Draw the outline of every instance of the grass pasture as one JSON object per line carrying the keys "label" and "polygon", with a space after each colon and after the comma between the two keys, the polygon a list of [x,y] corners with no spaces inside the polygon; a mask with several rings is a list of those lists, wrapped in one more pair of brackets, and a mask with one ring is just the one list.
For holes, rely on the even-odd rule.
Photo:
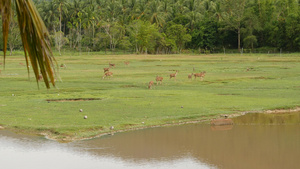
{"label": "grass pasture", "polygon": [[[26,67],[19,63],[25,63],[23,53],[13,56],[7,57],[5,71],[1,70],[0,79],[0,126],[13,130],[31,133],[44,133],[55,139],[63,139],[68,140],[92,137],[102,133],[110,132],[110,126],[114,126],[114,131],[123,130],[184,122],[201,120],[214,118],[220,114],[228,114],[252,111],[260,111],[272,109],[293,108],[300,106],[300,54],[270,55],[249,54],[240,55],[236,54],[198,55],[105,55],[89,54],[56,56],[58,64],[66,64],[67,68],[59,68],[59,74],[62,80],[56,83],[57,88],[46,90],[44,84],[40,83],[38,88],[31,72],[29,81],[27,75]],[[102,79],[104,67],[108,67],[108,62],[117,64],[115,68],[111,68],[114,77]],[[193,72],[193,67],[196,73],[203,71],[207,72],[203,81],[196,79],[189,80],[187,76]],[[162,85],[156,85],[155,78],[158,74],[164,78]],[[174,72],[179,71],[176,79],[169,79],[169,74]],[[151,79],[155,84],[150,91],[147,87]],[[125,65],[123,61],[130,61],[129,66]],[[83,108],[83,112],[78,111]],[[86,115],[87,119],[82,118]]]}

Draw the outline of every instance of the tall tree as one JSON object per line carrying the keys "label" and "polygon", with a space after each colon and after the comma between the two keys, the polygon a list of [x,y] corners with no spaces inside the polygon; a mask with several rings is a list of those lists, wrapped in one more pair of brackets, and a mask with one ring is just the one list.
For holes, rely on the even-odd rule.
{"label": "tall tree", "polygon": [[238,36],[238,40],[237,41],[238,45],[238,49],[240,52],[241,44],[241,32],[242,24],[244,17],[246,2],[248,1],[244,0],[222,0],[222,5],[223,9],[222,18],[224,22],[226,25],[226,29],[231,29],[235,30]]}
{"label": "tall tree", "polygon": [[173,39],[175,42],[179,51],[180,54],[181,52],[184,47],[184,46],[186,43],[191,41],[191,35],[187,33],[187,31],[185,27],[179,24],[174,24],[167,28],[166,34],[169,39]]}

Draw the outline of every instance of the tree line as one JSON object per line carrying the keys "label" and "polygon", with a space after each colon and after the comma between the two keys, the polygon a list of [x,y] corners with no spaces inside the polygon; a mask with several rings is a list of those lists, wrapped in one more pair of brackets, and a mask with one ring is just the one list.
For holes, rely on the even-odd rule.
{"label": "tree line", "polygon": [[[135,53],[180,53],[186,50],[191,50],[199,52],[203,51],[207,52],[218,51],[225,49],[235,49],[240,52],[243,48],[251,50],[268,48],[278,50],[280,49],[292,51],[299,51],[300,47],[300,5],[299,0],[33,0],[41,17],[50,33],[52,45],[59,52],[63,49],[68,49],[80,51],[104,51],[108,50],[113,51],[118,50],[131,51]],[[14,14],[10,24],[9,43],[8,47],[11,51],[16,48],[22,46],[17,23],[16,13]],[[0,43],[0,50],[2,46]]]}

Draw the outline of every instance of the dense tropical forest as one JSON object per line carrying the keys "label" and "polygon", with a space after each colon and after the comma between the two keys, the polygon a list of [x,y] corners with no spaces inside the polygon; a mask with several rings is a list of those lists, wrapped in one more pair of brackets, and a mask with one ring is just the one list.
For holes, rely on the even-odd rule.
{"label": "dense tropical forest", "polygon": [[[282,50],[291,52],[300,51],[300,4],[299,0],[33,0],[39,13],[50,33],[52,45],[60,54],[62,50],[91,51],[125,51],[135,53],[147,53],[151,54],[162,53],[209,52],[221,52],[226,49],[234,50],[238,52],[242,50],[251,52],[267,50],[276,51]],[[12,51],[18,49],[22,48],[16,14],[11,22],[8,48]],[[0,44],[1,51],[3,45]],[[0,37],[2,40],[2,33]]]}

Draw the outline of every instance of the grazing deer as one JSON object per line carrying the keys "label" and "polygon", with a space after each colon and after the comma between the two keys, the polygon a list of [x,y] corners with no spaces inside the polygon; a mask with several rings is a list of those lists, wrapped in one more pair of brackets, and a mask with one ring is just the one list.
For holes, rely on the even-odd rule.
{"label": "grazing deer", "polygon": [[61,64],[60,67],[63,68],[67,68],[66,64]]}
{"label": "grazing deer", "polygon": [[24,63],[18,63],[23,66],[24,66]]}
{"label": "grazing deer", "polygon": [[129,61],[125,61],[124,64],[128,66],[130,62]]}
{"label": "grazing deer", "polygon": [[38,79],[38,81],[42,81],[43,79],[43,78],[42,74],[39,74]]}
{"label": "grazing deer", "polygon": [[201,78],[201,82],[205,76],[206,72],[204,71],[200,73],[195,73],[194,76],[196,80],[196,77],[200,77]]}
{"label": "grazing deer", "polygon": [[148,87],[148,89],[152,89],[152,87],[154,83],[153,81],[150,81]]}
{"label": "grazing deer", "polygon": [[193,73],[188,75],[188,79],[192,79],[192,77],[194,74]]}
{"label": "grazing deer", "polygon": [[111,68],[102,68],[104,69],[104,73],[107,72],[109,72],[109,69]]}
{"label": "grazing deer", "polygon": [[115,64],[109,63],[109,67],[112,68],[110,67],[115,67]]}
{"label": "grazing deer", "polygon": [[174,77],[176,81],[176,77],[178,73],[177,69],[176,72],[177,73],[170,74],[170,80],[173,76]]}
{"label": "grazing deer", "polygon": [[106,72],[103,77],[103,79],[106,77],[113,77],[113,73],[111,72]]}
{"label": "grazing deer", "polygon": [[156,76],[156,77],[157,86],[159,81],[161,85],[162,84],[163,78],[163,77]]}

